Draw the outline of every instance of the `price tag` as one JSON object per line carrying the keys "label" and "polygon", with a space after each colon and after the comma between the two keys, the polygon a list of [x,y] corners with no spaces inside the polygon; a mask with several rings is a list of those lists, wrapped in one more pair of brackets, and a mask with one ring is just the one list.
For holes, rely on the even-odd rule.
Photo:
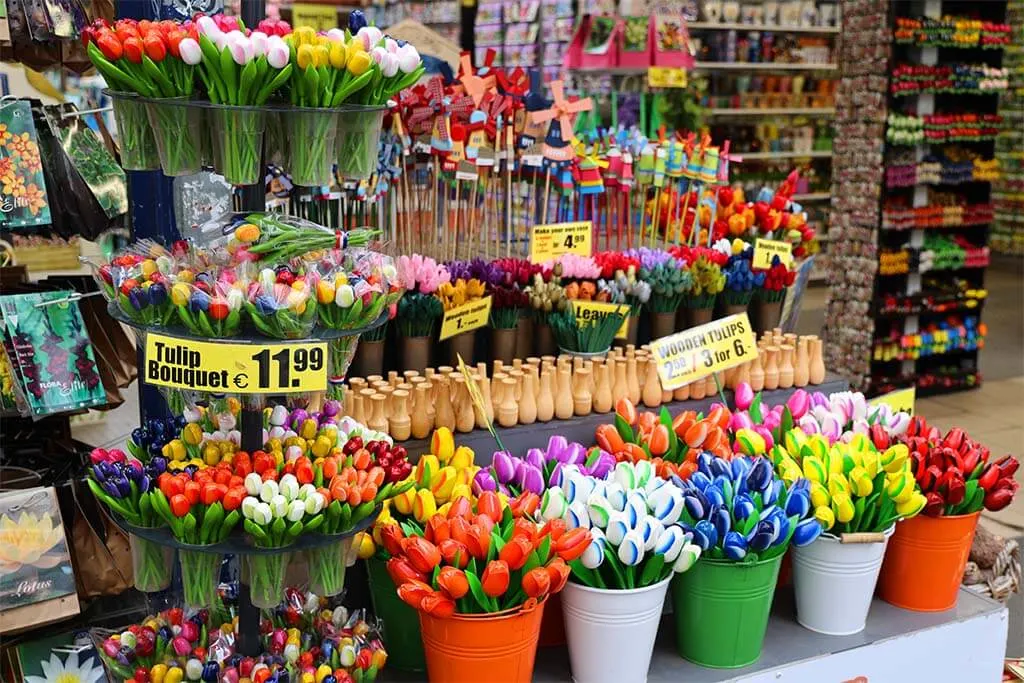
{"label": "price tag", "polygon": [[488,321],[493,297],[488,296],[481,299],[472,301],[461,306],[446,311],[443,318],[439,340],[443,341],[456,335],[483,327]]}
{"label": "price tag", "polygon": [[774,256],[779,256],[783,265],[789,267],[792,263],[792,246],[789,242],[763,239],[756,239],[755,244],[752,263],[752,268],[765,269],[770,269]]}
{"label": "price tag", "polygon": [[149,333],[146,338],[144,382],[152,385],[214,393],[269,394],[324,391],[327,385],[327,342],[242,344],[225,341],[204,342]]}
{"label": "price tag", "polygon": [[574,300],[572,304],[577,323],[581,326],[594,324],[607,315],[618,313],[626,316],[623,321],[615,336],[616,339],[623,339],[627,338],[628,318],[630,310],[628,305],[603,302],[584,301]]}
{"label": "price tag", "polygon": [[648,83],[650,87],[663,88],[685,88],[687,85],[687,71],[683,68],[649,66],[647,73]]}
{"label": "price tag", "polygon": [[563,254],[571,253],[588,257],[592,255],[592,223],[588,221],[536,225],[531,229],[530,252],[530,261],[535,264],[542,264]]}
{"label": "price tag", "polygon": [[879,396],[869,401],[869,406],[879,406],[884,404],[889,406],[895,412],[906,412],[913,417],[914,413],[914,407],[916,395],[916,387],[910,387],[910,388],[898,390]]}
{"label": "price tag", "polygon": [[725,370],[756,358],[758,354],[753,331],[746,313],[741,313],[655,340],[650,344],[663,390],[673,390],[717,372]]}

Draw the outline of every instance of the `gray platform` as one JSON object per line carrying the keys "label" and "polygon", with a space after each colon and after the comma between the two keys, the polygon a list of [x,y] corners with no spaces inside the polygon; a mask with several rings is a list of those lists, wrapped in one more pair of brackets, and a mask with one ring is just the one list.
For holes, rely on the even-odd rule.
{"label": "gray platform", "polygon": [[[786,588],[777,593],[760,661],[744,669],[718,670],[697,666],[677,656],[674,647],[675,628],[670,614],[663,617],[647,681],[651,683],[717,683],[727,681],[750,683],[853,683],[925,682],[932,683],[994,683],[1000,680],[1008,620],[1005,606],[962,589],[957,607],[942,613],[920,613],[903,610],[875,599],[864,632],[851,636],[837,637],[821,635],[803,628],[796,621],[792,589]],[[551,647],[538,650],[534,679],[535,683],[551,683],[572,681],[567,648]],[[386,669],[381,676],[384,681],[426,681],[426,675],[409,675]],[[501,683],[500,676],[490,679],[490,683]],[[614,683],[643,683],[624,681]]]}

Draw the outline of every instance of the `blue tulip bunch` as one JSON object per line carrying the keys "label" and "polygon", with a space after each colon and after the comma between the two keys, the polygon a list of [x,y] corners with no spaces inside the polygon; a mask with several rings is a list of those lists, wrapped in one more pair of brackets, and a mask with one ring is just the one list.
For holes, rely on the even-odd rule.
{"label": "blue tulip bunch", "polygon": [[822,527],[812,514],[809,480],[800,478],[787,488],[785,482],[777,477],[770,461],[763,457],[750,458],[738,456],[728,460],[702,453],[697,458],[698,469],[685,481],[674,475],[671,481],[682,490],[684,507],[680,520],[685,530],[693,534],[693,542],[701,548],[705,557],[743,562],[755,562],[774,558],[783,554],[791,543],[798,547],[810,544],[822,534]]}
{"label": "blue tulip bunch", "polygon": [[741,252],[730,256],[723,270],[727,282],[723,294],[726,305],[743,305],[749,303],[754,291],[762,287],[765,279],[765,272],[754,273],[752,266],[753,248],[748,248]]}
{"label": "blue tulip bunch", "polygon": [[160,456],[165,445],[179,436],[187,421],[183,415],[164,417],[148,417],[141,426],[132,430],[130,438],[126,443],[126,447],[131,456],[147,464],[154,456]]}

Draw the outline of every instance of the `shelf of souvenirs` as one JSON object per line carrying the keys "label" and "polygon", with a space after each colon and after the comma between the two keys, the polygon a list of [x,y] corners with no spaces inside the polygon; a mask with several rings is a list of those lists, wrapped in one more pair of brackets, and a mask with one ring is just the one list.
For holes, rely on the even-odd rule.
{"label": "shelf of souvenirs", "polygon": [[1008,24],[981,20],[964,17],[945,16],[941,18],[917,17],[896,17],[896,28],[893,33],[894,44],[909,45],[920,48],[935,47],[973,49],[977,48],[997,50],[1002,50],[1011,44],[1012,27]]}
{"label": "shelf of souvenirs", "polygon": [[887,118],[886,141],[890,144],[898,146],[915,146],[922,143],[935,144],[945,144],[963,142],[985,142],[993,140],[1004,130],[1004,117],[1000,114],[977,114],[973,113],[953,114],[936,114],[925,116],[906,115],[891,111]]}
{"label": "shelf of souvenirs", "polygon": [[918,398],[968,390],[980,387],[982,380],[981,374],[974,368],[965,369],[952,366],[942,366],[919,373],[895,375],[872,376],[870,389],[866,393],[870,396],[882,395],[900,389],[914,387]]}
{"label": "shelf of souvenirs", "polygon": [[[838,71],[838,64],[825,62],[820,63],[786,62],[720,62],[696,61],[692,70],[698,71]],[[579,67],[571,69],[571,71],[598,73],[616,76],[642,75],[648,72],[648,66],[641,67]]]}
{"label": "shelf of souvenirs", "polygon": [[942,155],[933,154],[920,161],[913,161],[914,151],[910,149],[888,155],[885,171],[885,184],[887,189],[905,188],[923,185],[953,186],[974,183],[989,183],[1001,179],[999,159],[984,159],[961,148],[948,150]]}
{"label": "shelf of souvenirs", "polygon": [[973,204],[935,204],[922,207],[909,207],[897,205],[883,207],[881,229],[895,231],[917,229],[955,228],[960,227],[980,227],[988,224],[993,220],[994,210],[993,202]]}
{"label": "shelf of souvenirs", "polygon": [[751,108],[714,108],[706,109],[705,113],[710,116],[723,117],[749,117],[798,116],[833,117],[836,111],[834,107],[753,107]]}
{"label": "shelf of souvenirs", "polygon": [[696,21],[698,22],[687,22],[686,27],[691,30],[727,30],[783,33],[838,34],[841,30],[840,26],[830,25],[819,25],[815,26],[755,24],[731,22]]}
{"label": "shelf of souvenirs", "polygon": [[987,330],[986,324],[979,321],[977,315],[961,316],[951,315],[944,320],[930,322],[913,335],[900,333],[901,323],[892,321],[889,336],[873,340],[872,362],[880,363],[917,360],[939,356],[950,356],[974,353],[983,349]]}
{"label": "shelf of souvenirs", "polygon": [[989,266],[990,252],[989,247],[974,245],[962,235],[949,236],[931,233],[925,235],[925,246],[919,249],[904,247],[897,249],[884,249],[880,252],[878,274],[881,277],[906,275],[912,273],[925,273],[937,271],[950,271],[985,268]]}
{"label": "shelf of souvenirs", "polygon": [[961,278],[949,278],[945,276],[938,278],[925,276],[922,280],[922,292],[912,295],[882,294],[873,303],[874,317],[879,318],[902,318],[913,315],[922,316],[980,313],[987,297],[987,289],[974,287],[968,281]]}

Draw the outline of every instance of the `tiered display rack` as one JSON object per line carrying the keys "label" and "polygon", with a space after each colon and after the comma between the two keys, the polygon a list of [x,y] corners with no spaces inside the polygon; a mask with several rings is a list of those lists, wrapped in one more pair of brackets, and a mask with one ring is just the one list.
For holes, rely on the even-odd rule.
{"label": "tiered display rack", "polygon": [[[879,263],[872,300],[872,314],[875,320],[871,351],[870,390],[874,395],[914,385],[920,395],[967,389],[979,386],[978,354],[983,346],[985,328],[981,321],[986,267],[989,263],[988,228],[992,217],[990,183],[994,145],[991,135],[936,134],[952,116],[979,117],[996,114],[998,83],[986,90],[984,77],[975,82],[975,87],[925,87],[904,95],[899,91],[909,83],[900,73],[915,67],[950,67],[955,75],[967,65],[983,64],[996,68],[1001,66],[1003,45],[983,45],[984,40],[957,41],[970,31],[959,31],[949,41],[928,30],[928,23],[962,15],[999,24],[1005,19],[1005,3],[993,2],[969,11],[955,1],[931,0],[922,3],[892,2],[889,25],[893,36],[889,65],[889,129],[886,136],[886,175],[883,182],[881,227],[878,232]],[[900,139],[897,127],[900,115],[923,119],[925,136],[919,141]],[[932,306],[932,301],[960,300],[959,310]],[[907,31],[907,18],[924,22],[925,31]],[[985,161],[949,163],[967,153]],[[995,116],[991,125],[999,127],[1002,122]],[[977,124],[965,125],[969,131],[977,130]]]}
{"label": "tiered display rack", "polygon": [[1010,88],[1001,96],[999,112],[1006,123],[996,143],[996,158],[1000,161],[1001,178],[993,184],[993,203],[995,212],[991,243],[994,252],[1024,256],[1024,38],[1024,0],[1009,0],[1007,8],[1007,22],[1011,27],[1011,35],[1018,39],[1007,47],[1004,53],[1003,65],[1010,69]]}

